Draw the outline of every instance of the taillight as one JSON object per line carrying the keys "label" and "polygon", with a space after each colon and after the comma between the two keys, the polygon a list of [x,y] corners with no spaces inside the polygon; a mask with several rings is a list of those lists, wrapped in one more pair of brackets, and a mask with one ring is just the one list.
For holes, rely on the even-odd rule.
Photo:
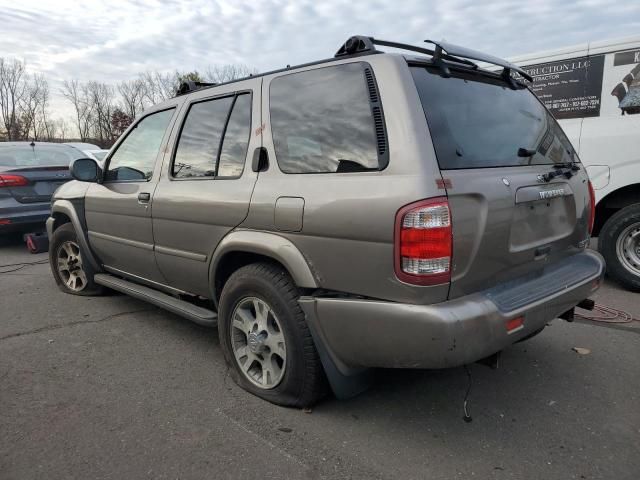
{"label": "taillight", "polygon": [[19,175],[7,174],[0,174],[0,188],[6,187],[4,188],[14,187],[25,186],[29,184],[28,179],[24,177]]}
{"label": "taillight", "polygon": [[595,219],[596,201],[595,196],[595,192],[591,181],[588,182],[589,195],[590,199],[589,226],[589,233],[590,235],[593,231]]}
{"label": "taillight", "polygon": [[518,317],[513,319],[507,320],[505,324],[508,335],[509,334],[513,333],[520,330],[525,327],[524,326],[524,317]]}
{"label": "taillight", "polygon": [[420,285],[432,285],[449,282],[451,277],[452,239],[451,217],[447,197],[438,197],[413,203],[404,207],[397,212],[395,222],[395,272],[397,277],[404,282]]}

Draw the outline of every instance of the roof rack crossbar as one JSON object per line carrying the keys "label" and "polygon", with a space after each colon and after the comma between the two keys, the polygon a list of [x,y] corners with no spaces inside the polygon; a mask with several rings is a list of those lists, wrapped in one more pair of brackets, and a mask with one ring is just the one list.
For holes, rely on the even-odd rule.
{"label": "roof rack crossbar", "polygon": [[187,81],[182,82],[177,91],[175,96],[183,95],[195,91],[199,89],[218,85],[216,83],[202,82],[189,80],[185,80]]}
{"label": "roof rack crossbar", "polygon": [[[335,58],[343,56],[382,53],[374,47],[376,45],[383,46],[421,53],[435,57],[438,50],[438,46],[436,46],[436,50],[392,41],[378,39],[366,36],[357,35],[349,38],[340,48],[335,54]],[[443,53],[440,47],[440,55],[442,60],[450,60],[458,63],[462,63],[476,68],[475,63],[461,58],[456,58],[446,53]]]}
{"label": "roof rack crossbar", "polygon": [[454,57],[443,51],[437,44],[435,49],[433,49],[395,42],[371,38],[374,45],[386,46],[390,47],[429,55],[438,60],[450,60],[459,63],[465,64],[476,68],[476,64],[468,60]]}
{"label": "roof rack crossbar", "polygon": [[424,42],[433,44],[435,48],[431,49],[402,43],[378,39],[371,37],[357,35],[349,38],[341,47],[335,55],[336,57],[373,54],[381,52],[374,46],[383,46],[420,53],[432,56],[434,65],[438,66],[446,77],[450,75],[449,69],[443,61],[445,60],[464,64],[474,68],[479,68],[471,59],[504,67],[501,75],[513,86],[514,81],[511,72],[516,72],[531,83],[533,81],[532,77],[519,67],[500,58],[470,49],[445,42],[438,42],[430,40]]}
{"label": "roof rack crossbar", "polygon": [[497,57],[470,49],[445,42],[438,42],[430,40],[425,40],[426,43],[430,43],[442,49],[450,56],[476,60],[487,63],[503,67],[502,75],[506,78],[511,78],[511,72],[516,72],[530,82],[533,82],[533,78],[525,71],[519,67],[501,58]]}

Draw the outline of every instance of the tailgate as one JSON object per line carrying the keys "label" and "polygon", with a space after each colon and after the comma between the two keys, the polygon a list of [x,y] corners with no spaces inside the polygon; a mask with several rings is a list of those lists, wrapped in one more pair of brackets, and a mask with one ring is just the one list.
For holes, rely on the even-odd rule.
{"label": "tailgate", "polygon": [[554,119],[532,92],[515,82],[509,83],[502,77],[473,70],[452,70],[449,76],[443,75],[440,69],[413,65],[412,72],[424,111],[447,193],[451,216],[453,240],[452,271],[449,299],[480,291],[521,276],[539,273],[547,266],[584,250],[587,243],[591,207],[587,175],[567,137]]}
{"label": "tailgate", "polygon": [[59,186],[72,179],[67,165],[63,166],[28,167],[5,169],[0,172],[2,174],[17,176],[25,180],[10,186],[6,186],[2,189],[8,192],[20,203],[37,203],[50,201],[52,195]]}
{"label": "tailgate", "polygon": [[443,171],[443,176],[450,181],[451,188],[447,190],[453,222],[453,265],[450,298],[454,298],[484,289],[534,271],[540,271],[544,266],[574,254],[583,249],[588,238],[589,202],[586,173],[583,169],[569,179],[559,179],[543,184],[537,182],[537,176],[550,170],[548,166],[544,170],[537,167],[517,167],[502,170],[498,173],[495,169]]}

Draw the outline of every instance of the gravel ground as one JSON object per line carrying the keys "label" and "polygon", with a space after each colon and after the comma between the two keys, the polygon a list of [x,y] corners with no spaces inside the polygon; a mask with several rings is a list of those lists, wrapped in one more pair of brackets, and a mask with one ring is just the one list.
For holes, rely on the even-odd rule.
{"label": "gravel ground", "polygon": [[[462,403],[468,380],[463,368],[438,371],[379,371],[373,388],[348,402],[328,398],[311,412],[276,407],[244,392],[230,380],[218,343],[217,330],[203,328],[147,304],[121,295],[91,298],[65,295],[56,288],[45,262],[0,275],[0,479],[166,478],[170,479],[223,478],[263,479],[280,478],[525,479],[640,479],[640,322],[620,326],[581,321],[570,323],[557,320],[538,337],[505,350],[499,370],[471,365],[472,387],[470,398],[472,423],[463,422]],[[595,297],[598,302],[624,309],[640,318],[640,297],[607,282]],[[0,264],[45,260],[47,255],[30,255],[18,241],[5,240],[0,247]],[[585,356],[574,352],[573,346],[590,350]]]}

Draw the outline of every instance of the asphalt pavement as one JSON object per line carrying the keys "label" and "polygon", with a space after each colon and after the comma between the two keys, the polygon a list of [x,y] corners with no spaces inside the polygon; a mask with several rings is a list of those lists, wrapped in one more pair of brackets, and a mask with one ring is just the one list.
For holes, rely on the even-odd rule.
{"label": "asphalt pavement", "polygon": [[[244,392],[230,380],[219,345],[216,330],[200,327],[172,314],[126,296],[82,297],[65,295],[56,288],[46,262],[11,271],[15,267],[0,267],[0,294],[0,480],[13,479],[321,479],[594,479],[637,480],[640,476],[640,322],[618,325],[581,321],[569,323],[557,319],[537,337],[506,349],[499,369],[471,365],[470,423],[463,421],[463,400],[469,381],[464,368],[435,371],[379,371],[373,388],[353,399],[341,402],[329,397],[310,412],[276,407]],[[600,303],[620,308],[640,318],[640,294],[626,292],[608,280],[594,298]],[[46,261],[46,254],[30,255],[17,239],[0,239],[0,265]]]}

